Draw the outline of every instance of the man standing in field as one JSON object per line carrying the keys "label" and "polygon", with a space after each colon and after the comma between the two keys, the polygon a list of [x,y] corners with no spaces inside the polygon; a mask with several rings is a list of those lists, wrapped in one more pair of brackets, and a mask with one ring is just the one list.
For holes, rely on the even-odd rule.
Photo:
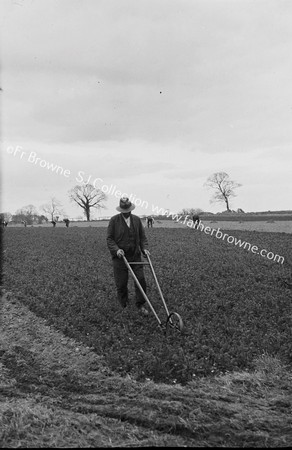
{"label": "man standing in field", "polygon": [[192,218],[193,220],[194,225],[194,229],[197,229],[199,225],[200,221],[200,218],[198,214],[194,214]]}
{"label": "man standing in field", "polygon": [[[137,216],[131,213],[135,207],[126,196],[120,199],[119,205],[116,209],[121,213],[114,216],[110,219],[107,231],[107,245],[112,256],[114,275],[117,291],[118,299],[122,307],[126,307],[128,303],[128,269],[124,262],[122,255],[124,255],[129,262],[141,262],[141,252],[145,258],[147,254],[151,253],[147,250],[148,244],[143,225],[141,219]],[[146,281],[144,275],[143,265],[131,265],[135,274],[145,293],[146,293]],[[143,315],[147,315],[148,311],[144,306],[145,300],[136,284],[135,283],[136,305]]]}

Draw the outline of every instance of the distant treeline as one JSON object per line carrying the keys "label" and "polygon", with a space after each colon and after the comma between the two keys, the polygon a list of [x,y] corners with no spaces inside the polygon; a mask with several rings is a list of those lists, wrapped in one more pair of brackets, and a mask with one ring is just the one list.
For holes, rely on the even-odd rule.
{"label": "distant treeline", "polygon": [[[263,221],[287,221],[292,220],[292,211],[280,211],[274,212],[270,212],[262,212],[240,213],[234,213],[236,212],[228,213],[220,213],[214,214],[207,212],[203,212],[198,215],[202,221]],[[152,216],[157,220],[173,220],[171,215],[169,218],[164,215],[158,216]]]}
{"label": "distant treeline", "polygon": [[202,221],[237,221],[235,222],[242,221],[279,221],[292,221],[292,214],[288,215],[289,214],[250,214],[243,214],[221,215],[202,215],[201,218]]}

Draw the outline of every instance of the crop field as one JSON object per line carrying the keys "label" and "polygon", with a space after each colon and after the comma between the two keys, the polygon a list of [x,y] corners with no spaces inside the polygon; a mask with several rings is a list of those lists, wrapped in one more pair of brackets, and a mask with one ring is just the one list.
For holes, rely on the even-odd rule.
{"label": "crop field", "polygon": [[[280,356],[287,362],[291,361],[291,301],[290,274],[291,248],[288,254],[290,236],[270,234],[244,234],[245,239],[263,246],[285,257],[285,263],[281,265],[188,229],[154,229],[148,231],[153,263],[170,310],[177,311],[183,318],[186,329],[182,336],[172,332],[164,338],[153,315],[144,320],[136,313],[133,297],[131,309],[121,310],[116,299],[110,256],[105,244],[106,229],[78,229],[7,229],[5,242],[6,252],[4,276],[6,287],[19,295],[22,301],[38,314],[70,336],[78,339],[95,349],[97,353],[104,355],[110,367],[122,373],[130,373],[139,379],[150,378],[156,381],[179,382],[189,381],[192,377],[247,367],[254,356],[266,352]],[[160,316],[165,315],[151,277],[145,268],[149,287],[148,294]],[[131,282],[130,291],[135,292]]]}
{"label": "crop field", "polygon": [[[186,228],[160,228],[146,229],[152,261],[169,310],[179,313],[183,319],[185,327],[183,334],[171,329],[164,335],[152,312],[146,318],[139,316],[134,303],[134,287],[131,279],[129,286],[131,304],[123,311],[117,302],[110,255],[106,245],[106,227],[90,228],[7,228],[4,233],[3,283],[6,289],[15,293],[20,301],[66,335],[82,342],[104,357],[107,365],[121,375],[129,374],[139,381],[150,379],[156,382],[185,383],[197,377],[213,375],[250,368],[254,358],[264,353],[279,357],[285,364],[292,365],[292,340],[291,263],[292,259],[291,236],[284,233],[263,233],[232,230],[233,235],[285,257],[285,261],[282,265],[199,232]],[[146,266],[145,270],[148,286],[148,295],[160,318],[165,321],[166,315],[150,272]]]}

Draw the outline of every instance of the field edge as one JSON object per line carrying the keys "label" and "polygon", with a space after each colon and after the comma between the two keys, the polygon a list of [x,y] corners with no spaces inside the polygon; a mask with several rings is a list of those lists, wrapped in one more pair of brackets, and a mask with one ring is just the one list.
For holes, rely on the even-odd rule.
{"label": "field edge", "polygon": [[230,373],[220,377],[196,379],[186,386],[137,382],[129,377],[119,377],[108,369],[102,357],[97,355],[89,348],[65,336],[30,311],[15,298],[12,293],[3,291],[1,300],[0,393],[1,397],[0,442],[1,447],[13,448],[17,446],[62,447],[66,446],[89,447],[99,446],[103,447],[186,446],[228,446],[281,447],[292,445],[292,426],[291,411],[292,405],[291,374],[278,359],[264,355],[255,362],[255,371]]}

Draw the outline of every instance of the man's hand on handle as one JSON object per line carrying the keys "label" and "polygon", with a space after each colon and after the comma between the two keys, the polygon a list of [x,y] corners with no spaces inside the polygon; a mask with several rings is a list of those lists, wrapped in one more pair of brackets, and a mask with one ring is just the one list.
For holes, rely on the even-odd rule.
{"label": "man's hand on handle", "polygon": [[[120,249],[117,252],[117,256],[120,258],[122,258],[122,256],[125,256],[124,250]],[[145,258],[148,256],[146,255],[150,256],[150,251],[146,249],[144,249],[142,253]]]}
{"label": "man's hand on handle", "polygon": [[125,255],[125,254],[123,250],[121,249],[120,248],[117,252],[117,256],[120,258],[123,258],[121,257]]}

